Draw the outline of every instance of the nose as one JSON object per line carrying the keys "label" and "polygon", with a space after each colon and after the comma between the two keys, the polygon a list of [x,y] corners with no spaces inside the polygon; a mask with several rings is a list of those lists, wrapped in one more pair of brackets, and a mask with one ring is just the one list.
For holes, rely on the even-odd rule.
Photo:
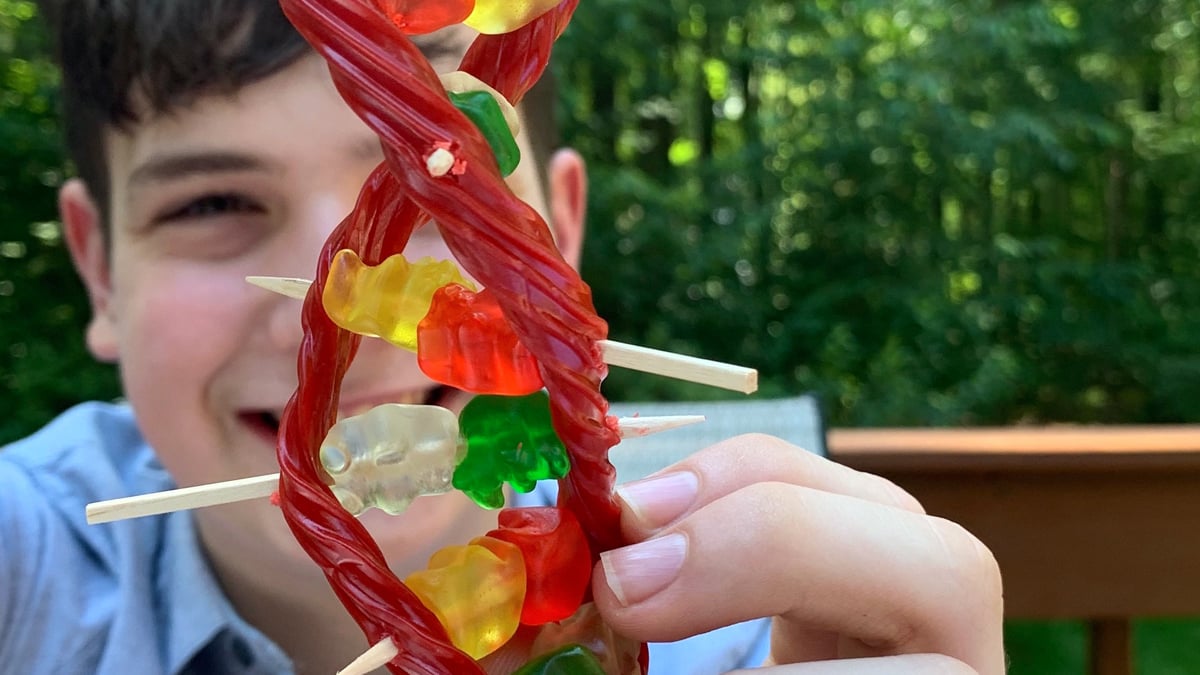
{"label": "nose", "polygon": [[271,347],[278,350],[288,352],[296,352],[299,348],[303,332],[301,325],[301,311],[303,301],[276,295],[271,301],[267,311],[266,324],[267,334]]}

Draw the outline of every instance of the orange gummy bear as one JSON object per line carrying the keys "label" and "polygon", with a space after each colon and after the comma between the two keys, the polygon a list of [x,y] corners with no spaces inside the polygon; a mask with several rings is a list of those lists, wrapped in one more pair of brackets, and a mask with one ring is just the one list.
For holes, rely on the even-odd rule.
{"label": "orange gummy bear", "polygon": [[475,6],[474,0],[374,0],[373,4],[390,19],[393,24],[403,32],[410,35],[429,33],[461,22],[472,13]]}
{"label": "orange gummy bear", "polygon": [[417,327],[417,345],[418,363],[422,371],[434,381],[474,393],[516,396],[526,395],[543,388],[543,383],[535,358],[519,341],[491,293],[486,289],[478,293],[454,284],[438,289],[434,294],[429,311]]}

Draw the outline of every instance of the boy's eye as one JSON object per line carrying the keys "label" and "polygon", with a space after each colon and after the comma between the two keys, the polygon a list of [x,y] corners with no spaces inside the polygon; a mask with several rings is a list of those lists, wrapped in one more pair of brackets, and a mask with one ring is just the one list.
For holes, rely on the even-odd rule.
{"label": "boy's eye", "polygon": [[156,220],[164,222],[225,215],[232,213],[257,213],[263,211],[262,207],[254,201],[240,195],[231,193],[206,195],[188,202],[181,207],[167,211]]}

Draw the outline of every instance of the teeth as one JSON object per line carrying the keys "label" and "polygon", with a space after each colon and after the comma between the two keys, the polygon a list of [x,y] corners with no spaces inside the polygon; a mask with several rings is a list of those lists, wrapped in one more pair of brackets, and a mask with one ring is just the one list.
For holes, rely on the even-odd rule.
{"label": "teeth", "polygon": [[400,397],[399,400],[395,400],[390,402],[412,405],[421,404],[424,400],[425,396],[425,392],[409,392]]}

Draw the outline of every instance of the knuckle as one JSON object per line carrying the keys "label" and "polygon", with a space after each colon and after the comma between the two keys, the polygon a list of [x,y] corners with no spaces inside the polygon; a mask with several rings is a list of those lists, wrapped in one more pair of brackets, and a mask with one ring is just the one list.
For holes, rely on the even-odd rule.
{"label": "knuckle", "polygon": [[750,453],[760,456],[767,452],[772,457],[786,458],[790,456],[800,456],[802,453],[801,449],[777,437],[758,432],[750,432],[737,435],[727,440],[725,444],[737,448],[740,454],[744,455]]}
{"label": "knuckle", "polygon": [[923,515],[927,513],[917,498],[891,480],[874,474],[864,474],[874,480],[879,491],[886,495],[893,505],[901,509]]}
{"label": "knuckle", "polygon": [[773,476],[796,476],[800,481],[812,471],[810,464],[816,456],[780,438],[762,433],[752,432],[733,436],[706,448],[695,455],[692,461],[695,465],[718,474],[728,474],[732,472],[744,477],[751,476],[758,480],[763,480]]}
{"label": "knuckle", "polygon": [[906,651],[918,639],[920,632],[918,625],[908,617],[897,614],[892,616],[884,617],[869,629],[869,637],[861,637],[857,640],[873,655],[895,654]]}
{"label": "knuckle", "polygon": [[977,537],[959,523],[932,516],[930,519],[943,544],[950,554],[947,559],[954,562],[951,572],[960,588],[965,591],[989,600],[989,604],[995,611],[999,611],[1003,592],[1002,576],[999,564],[991,550]]}

